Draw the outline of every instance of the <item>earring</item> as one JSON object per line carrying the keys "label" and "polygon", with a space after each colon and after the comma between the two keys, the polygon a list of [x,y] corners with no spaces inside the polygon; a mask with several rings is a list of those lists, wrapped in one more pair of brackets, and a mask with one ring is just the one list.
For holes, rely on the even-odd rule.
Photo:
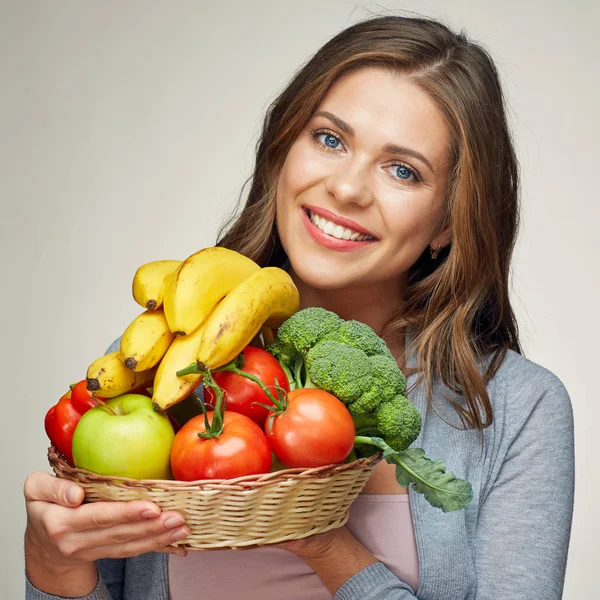
{"label": "earring", "polygon": [[438,255],[441,248],[441,244],[435,251],[431,246],[430,249],[431,259],[434,260],[436,259]]}

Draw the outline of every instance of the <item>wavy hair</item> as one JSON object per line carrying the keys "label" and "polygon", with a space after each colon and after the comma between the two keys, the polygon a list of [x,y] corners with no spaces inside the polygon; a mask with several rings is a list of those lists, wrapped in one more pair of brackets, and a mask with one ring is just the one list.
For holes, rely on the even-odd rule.
{"label": "wavy hair", "polygon": [[416,353],[419,371],[426,385],[427,395],[431,400],[433,380],[437,375],[460,399],[450,401],[459,415],[463,427],[482,430],[492,422],[493,412],[487,389],[488,380],[495,374],[508,348],[520,353],[517,322],[509,299],[510,263],[517,233],[519,212],[518,166],[507,121],[504,99],[496,66],[484,48],[433,19],[386,16],[365,20],[343,30],[322,47],[294,76],[268,109],[256,151],[256,160],[245,205],[221,228],[217,244],[238,251],[262,265],[282,266],[287,258],[275,226],[275,196],[278,178],[290,147],[311,118],[333,83],[345,73],[370,66],[400,72],[430,95],[446,119],[450,132],[450,174],[446,202],[446,218],[452,229],[452,242],[433,260],[427,249],[409,271],[409,284],[402,303],[384,329],[385,337],[401,335],[408,327],[415,333],[410,351]]}

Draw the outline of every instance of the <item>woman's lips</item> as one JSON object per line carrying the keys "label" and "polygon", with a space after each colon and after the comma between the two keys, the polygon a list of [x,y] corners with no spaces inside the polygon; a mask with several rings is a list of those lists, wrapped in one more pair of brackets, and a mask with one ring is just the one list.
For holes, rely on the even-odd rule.
{"label": "woman's lips", "polygon": [[311,221],[307,210],[302,210],[302,219],[307,230],[312,239],[320,245],[327,248],[343,252],[348,252],[364,248],[366,246],[371,245],[377,242],[377,240],[354,241],[339,239],[333,236],[328,235],[322,231],[315,225]]}
{"label": "woman's lips", "polygon": [[359,233],[365,235],[375,238],[373,234],[354,221],[336,214],[324,208],[305,204],[303,208],[336,224],[346,228],[350,229]]}

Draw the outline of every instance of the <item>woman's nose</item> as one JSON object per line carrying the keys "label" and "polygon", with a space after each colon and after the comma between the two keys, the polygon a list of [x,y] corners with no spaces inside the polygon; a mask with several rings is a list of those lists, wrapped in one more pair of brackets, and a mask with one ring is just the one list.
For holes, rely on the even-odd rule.
{"label": "woman's nose", "polygon": [[340,204],[354,204],[365,207],[371,204],[373,200],[373,194],[369,184],[367,171],[366,167],[354,164],[345,163],[338,166],[325,180],[325,185],[326,189],[335,199]]}

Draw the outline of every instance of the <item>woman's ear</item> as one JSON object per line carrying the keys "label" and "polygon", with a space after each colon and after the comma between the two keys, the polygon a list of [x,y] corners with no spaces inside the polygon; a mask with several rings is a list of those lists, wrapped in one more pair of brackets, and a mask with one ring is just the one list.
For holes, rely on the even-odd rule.
{"label": "woman's ear", "polygon": [[439,250],[447,246],[451,243],[452,239],[452,231],[450,225],[446,225],[431,241],[430,244],[430,248],[434,251]]}

